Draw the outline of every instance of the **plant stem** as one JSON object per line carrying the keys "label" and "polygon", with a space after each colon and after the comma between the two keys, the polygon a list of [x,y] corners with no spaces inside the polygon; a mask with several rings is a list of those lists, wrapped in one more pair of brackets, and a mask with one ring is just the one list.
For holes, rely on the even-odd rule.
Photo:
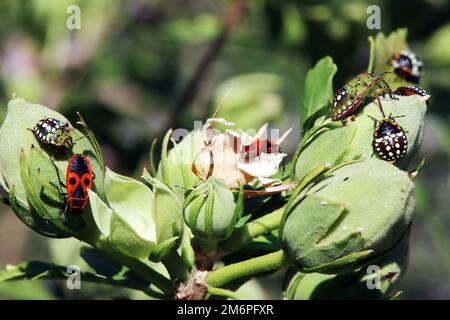
{"label": "plant stem", "polygon": [[[45,262],[35,261],[31,261],[26,263],[22,263],[14,267],[9,269],[9,271],[2,271],[3,278],[1,275],[0,277],[0,281],[36,280],[47,279],[54,279],[67,280],[68,278],[67,267]],[[99,283],[113,286],[137,290],[141,291],[152,297],[161,299],[165,297],[164,295],[143,284],[128,278],[123,278],[117,279],[88,272],[81,272],[80,276],[83,282]]]}
{"label": "plant stem", "polygon": [[237,279],[281,268],[283,266],[290,264],[290,261],[282,250],[281,250],[258,257],[219,268],[208,273],[207,280],[208,286],[219,287]]}
{"label": "plant stem", "polygon": [[176,251],[171,251],[162,261],[162,262],[166,268],[172,280],[176,280],[180,282],[183,282],[187,280],[189,276],[189,272],[185,266],[183,261],[179,255]]}
{"label": "plant stem", "polygon": [[127,267],[134,273],[144,280],[155,286],[159,289],[168,297],[172,296],[173,290],[171,281],[161,274],[153,269],[142,261],[136,258],[126,256],[119,253],[113,249],[107,241],[107,240],[102,237],[79,237],[79,239],[86,242],[96,249],[100,251],[109,258]]}
{"label": "plant stem", "polygon": [[228,253],[232,252],[238,249],[242,248],[243,245],[247,244],[257,237],[265,234],[274,230],[278,228],[284,211],[284,206],[262,217],[248,223],[244,226],[236,231],[231,237],[224,241],[220,245],[221,249]]}
{"label": "plant stem", "polygon": [[230,290],[209,286],[208,288],[208,292],[211,296],[212,295],[229,298],[235,300],[240,300],[239,296],[234,292]]}

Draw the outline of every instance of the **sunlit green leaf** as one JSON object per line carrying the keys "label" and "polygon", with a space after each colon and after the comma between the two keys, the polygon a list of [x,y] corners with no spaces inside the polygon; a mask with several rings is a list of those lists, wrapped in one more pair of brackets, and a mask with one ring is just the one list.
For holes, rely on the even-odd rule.
{"label": "sunlit green leaf", "polygon": [[331,57],[326,57],[317,62],[313,69],[308,72],[306,76],[303,100],[300,110],[301,123],[305,125],[306,121],[313,121],[313,119],[309,119],[313,114],[316,118],[319,116],[317,112],[328,105],[329,105],[334,94],[332,81],[333,77],[337,70],[337,68]]}

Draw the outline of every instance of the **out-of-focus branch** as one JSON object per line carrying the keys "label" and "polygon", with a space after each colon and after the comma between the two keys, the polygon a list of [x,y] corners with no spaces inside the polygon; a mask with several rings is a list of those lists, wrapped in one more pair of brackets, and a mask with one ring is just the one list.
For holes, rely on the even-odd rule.
{"label": "out-of-focus branch", "polygon": [[180,117],[183,111],[192,104],[198,93],[201,82],[203,81],[211,64],[221,51],[225,43],[233,29],[239,22],[246,8],[246,0],[233,0],[226,9],[223,17],[221,31],[217,38],[211,43],[203,56],[193,74],[182,91],[177,100],[168,122],[167,129],[176,127],[179,123]]}

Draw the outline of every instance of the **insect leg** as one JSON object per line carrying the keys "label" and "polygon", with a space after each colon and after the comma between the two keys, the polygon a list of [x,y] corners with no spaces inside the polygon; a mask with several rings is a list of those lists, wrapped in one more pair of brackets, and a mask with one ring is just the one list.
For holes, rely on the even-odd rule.
{"label": "insect leg", "polygon": [[54,162],[54,157],[51,157],[51,161],[56,171],[57,176],[59,181],[59,183],[62,187],[66,188],[66,186],[62,181],[60,177],[59,171]]}

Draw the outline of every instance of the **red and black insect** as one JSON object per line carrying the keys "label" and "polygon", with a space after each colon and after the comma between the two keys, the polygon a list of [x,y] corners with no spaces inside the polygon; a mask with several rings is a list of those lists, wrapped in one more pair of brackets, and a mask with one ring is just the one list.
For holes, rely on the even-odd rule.
{"label": "red and black insect", "polygon": [[69,160],[66,175],[66,186],[68,199],[65,210],[66,213],[78,214],[83,210],[87,203],[89,196],[87,190],[92,188],[94,176],[90,162],[87,156],[80,154],[74,154]]}
{"label": "red and black insect", "polygon": [[402,51],[395,54],[392,59],[391,64],[393,67],[396,74],[404,79],[409,82],[415,83],[419,83],[421,74],[423,67],[423,62],[414,54],[410,52],[406,51]]}
{"label": "red and black insect", "polygon": [[397,95],[405,96],[418,95],[423,97],[428,95],[428,94],[425,90],[420,87],[414,86],[404,86],[397,88],[394,93]]}

